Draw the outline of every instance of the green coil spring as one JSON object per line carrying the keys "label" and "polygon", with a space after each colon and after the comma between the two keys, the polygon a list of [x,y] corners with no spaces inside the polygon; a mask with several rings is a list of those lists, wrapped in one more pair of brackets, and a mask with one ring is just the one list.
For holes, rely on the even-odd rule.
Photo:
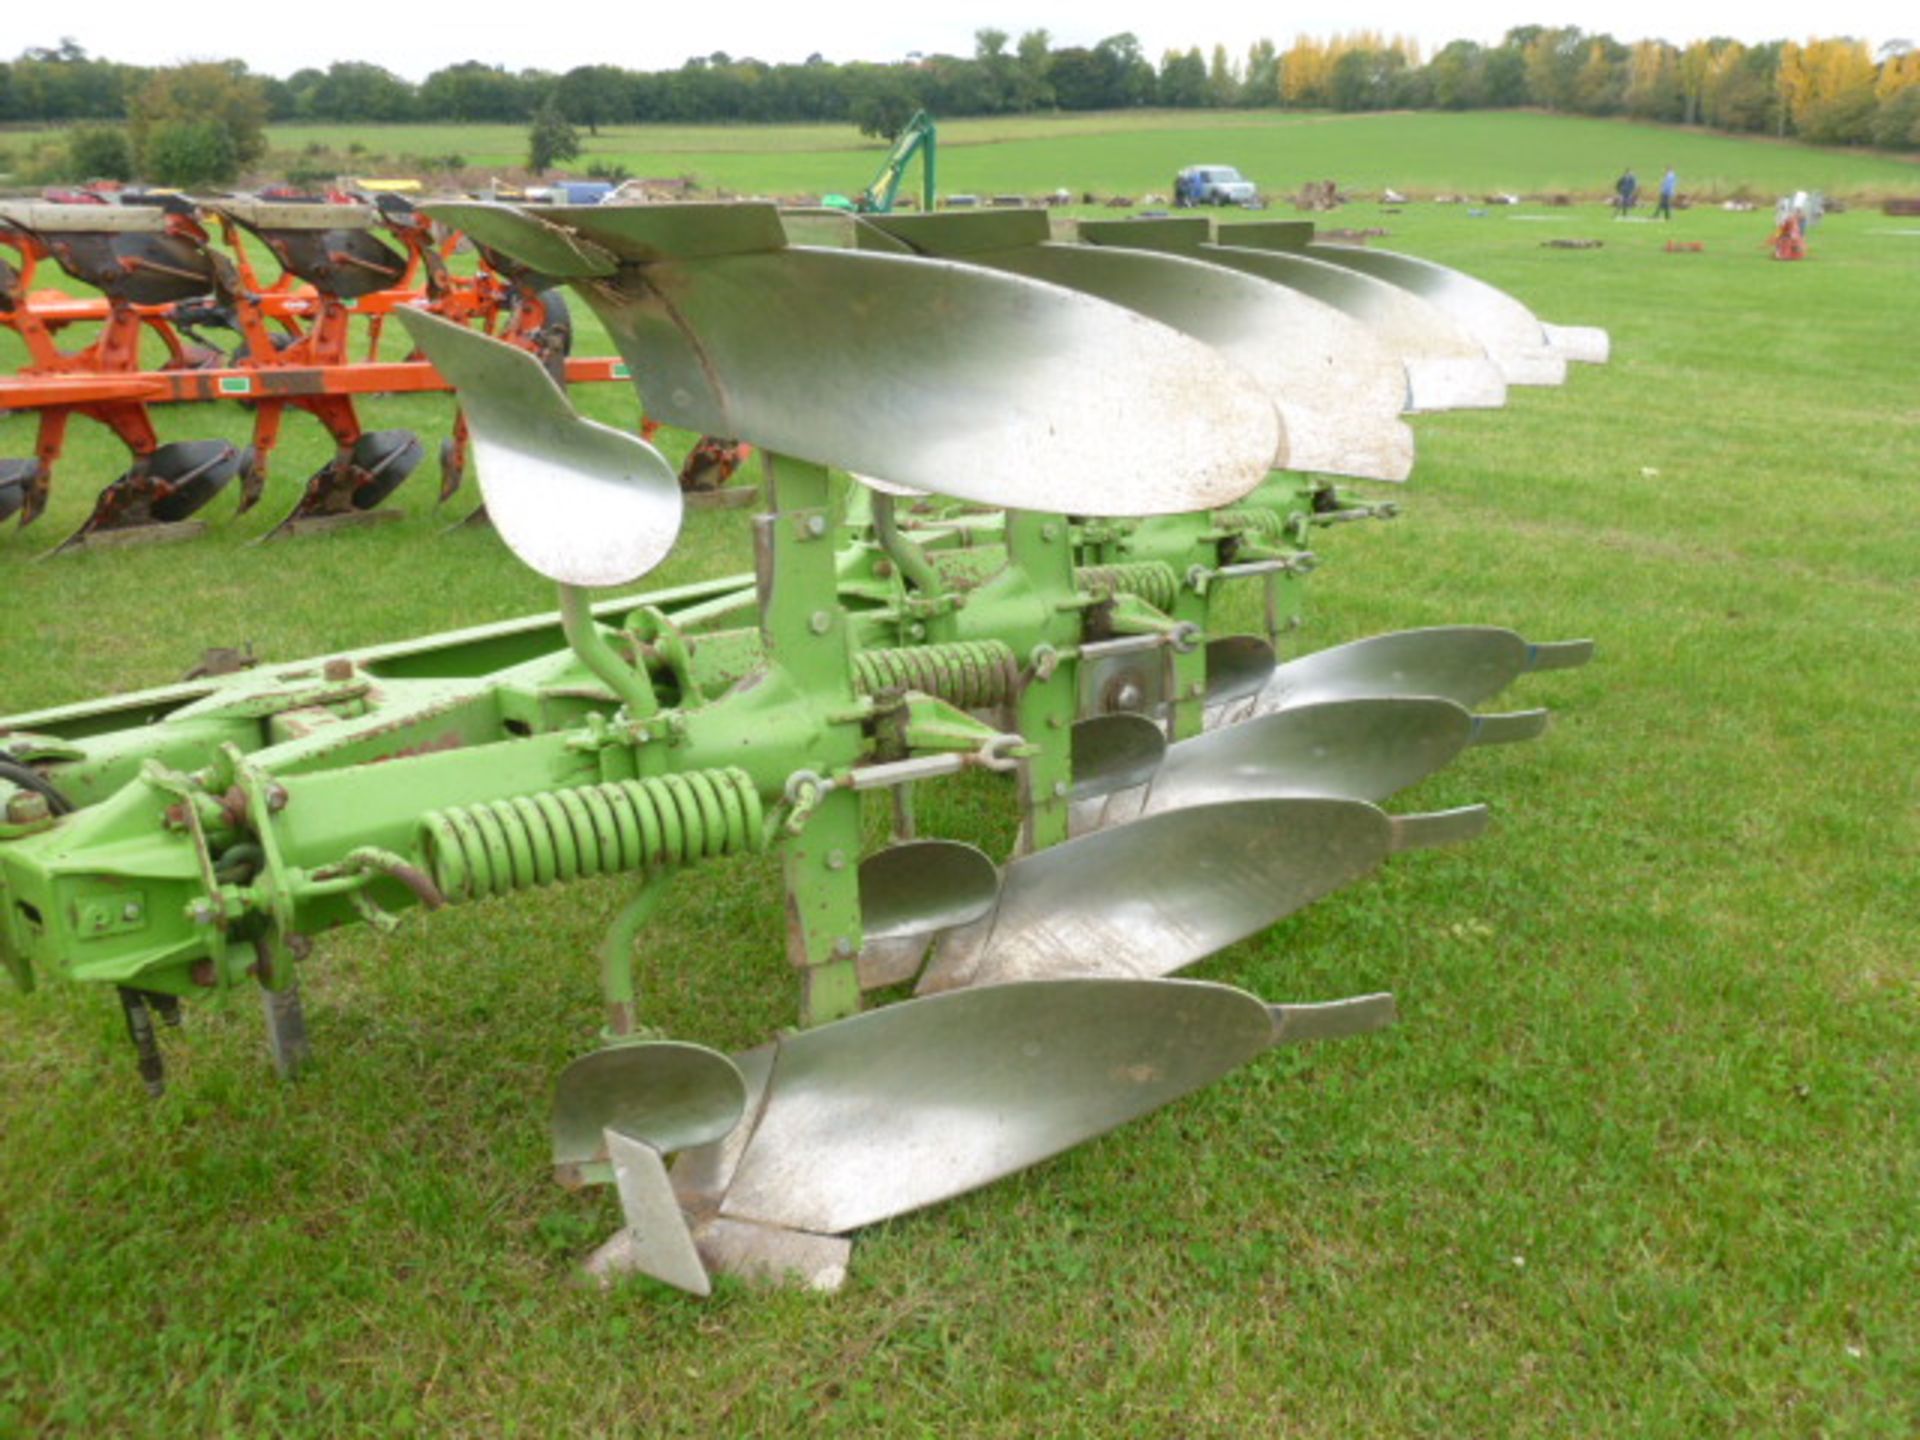
{"label": "green coil spring", "polygon": [[1180,584],[1179,577],[1171,566],[1162,562],[1137,562],[1076,567],[1075,582],[1081,590],[1111,594],[1130,594],[1163,611],[1170,611],[1178,599]]}
{"label": "green coil spring", "polygon": [[1290,525],[1290,517],[1270,508],[1260,507],[1229,508],[1215,512],[1214,519],[1219,528],[1254,533],[1270,544],[1287,545],[1295,538]]}
{"label": "green coil spring", "polygon": [[987,640],[859,651],[854,658],[856,686],[865,695],[890,689],[919,691],[964,709],[985,708],[1008,703],[1017,688],[1019,667],[1012,648],[1001,640]]}
{"label": "green coil spring", "polygon": [[437,887],[451,900],[475,899],[600,874],[655,870],[735,853],[763,851],[766,842],[760,798],[746,771],[726,768],[565,788],[430,812],[423,820],[426,859]]}

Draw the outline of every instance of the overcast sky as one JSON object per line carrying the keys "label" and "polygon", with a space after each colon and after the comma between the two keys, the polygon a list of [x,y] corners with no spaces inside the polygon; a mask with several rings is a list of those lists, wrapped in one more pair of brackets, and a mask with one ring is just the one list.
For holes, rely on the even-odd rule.
{"label": "overcast sky", "polygon": [[59,20],[57,7],[23,6],[7,29],[10,50],[55,43],[68,34],[93,54],[142,65],[238,55],[257,71],[280,75],[342,59],[373,60],[415,81],[445,65],[464,60],[561,71],[583,63],[610,63],[634,69],[675,68],[688,57],[719,51],[771,61],[798,61],[817,51],[830,60],[897,60],[914,51],[970,54],[976,29],[1048,29],[1056,46],[1092,43],[1130,29],[1156,63],[1164,49],[1225,43],[1236,56],[1263,35],[1285,46],[1297,32],[1324,37],[1358,28],[1413,35],[1430,49],[1457,37],[1491,43],[1514,24],[1570,24],[1623,39],[1662,38],[1678,43],[1722,33],[1747,41],[1853,34],[1876,46],[1892,38],[1920,40],[1920,5],[1911,0],[1833,0],[1815,5],[1768,0],[1675,6],[1670,0],[1463,0],[1448,7],[1421,0],[1376,0],[1358,5],[1309,0],[1306,6],[1253,7],[1224,0],[1184,0],[1127,6],[1091,0],[971,0],[928,0],[887,8],[825,6],[805,0],[712,0],[668,5],[582,0],[538,5],[524,1],[329,0],[320,7],[157,4],[150,0],[94,0]]}

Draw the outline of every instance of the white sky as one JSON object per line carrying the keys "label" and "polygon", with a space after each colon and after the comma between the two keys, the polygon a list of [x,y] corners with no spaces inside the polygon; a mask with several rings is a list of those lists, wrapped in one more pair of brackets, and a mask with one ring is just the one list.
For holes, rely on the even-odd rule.
{"label": "white sky", "polygon": [[1679,43],[1723,33],[1746,41],[1852,34],[1876,46],[1895,37],[1920,42],[1920,9],[1910,0],[1835,0],[1813,6],[1776,0],[1687,5],[1641,0],[1466,0],[1447,7],[1420,0],[1373,0],[1364,6],[1309,0],[1305,7],[1254,7],[1225,0],[1166,0],[1126,7],[1090,0],[929,0],[889,7],[823,5],[817,0],[697,0],[692,5],[593,0],[328,0],[320,6],[161,5],[151,0],[91,0],[62,21],[53,7],[24,7],[8,27],[7,54],[71,36],[93,54],[141,65],[237,55],[258,72],[280,75],[337,60],[372,60],[416,81],[443,65],[465,60],[562,71],[582,63],[610,63],[636,69],[676,68],[687,56],[721,51],[775,62],[801,60],[816,50],[831,60],[896,60],[913,51],[971,54],[975,29],[1048,29],[1057,48],[1131,29],[1155,63],[1166,48],[1225,43],[1236,56],[1264,35],[1284,46],[1297,33],[1325,36],[1360,28],[1413,35],[1430,49],[1457,37],[1491,43],[1514,24],[1572,25],[1624,39],[1663,38]]}

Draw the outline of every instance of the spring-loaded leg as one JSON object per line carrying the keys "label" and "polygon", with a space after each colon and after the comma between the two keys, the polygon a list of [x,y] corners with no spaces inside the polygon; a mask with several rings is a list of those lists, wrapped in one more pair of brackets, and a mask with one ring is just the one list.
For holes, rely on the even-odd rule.
{"label": "spring-loaded leg", "polygon": [[637,997],[633,966],[634,952],[639,933],[655,911],[666,890],[671,872],[661,871],[649,877],[638,894],[628,901],[610,926],[602,941],[600,954],[602,987],[607,1009],[606,1039],[612,1042],[633,1036],[637,1030]]}

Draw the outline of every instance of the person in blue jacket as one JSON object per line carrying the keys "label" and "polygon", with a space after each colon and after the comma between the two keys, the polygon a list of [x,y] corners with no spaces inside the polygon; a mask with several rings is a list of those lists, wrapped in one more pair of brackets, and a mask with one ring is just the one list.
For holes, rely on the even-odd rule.
{"label": "person in blue jacket", "polygon": [[1664,219],[1670,221],[1672,214],[1672,203],[1677,190],[1677,174],[1670,164],[1666,170],[1660,185],[1658,202],[1655,213]]}

